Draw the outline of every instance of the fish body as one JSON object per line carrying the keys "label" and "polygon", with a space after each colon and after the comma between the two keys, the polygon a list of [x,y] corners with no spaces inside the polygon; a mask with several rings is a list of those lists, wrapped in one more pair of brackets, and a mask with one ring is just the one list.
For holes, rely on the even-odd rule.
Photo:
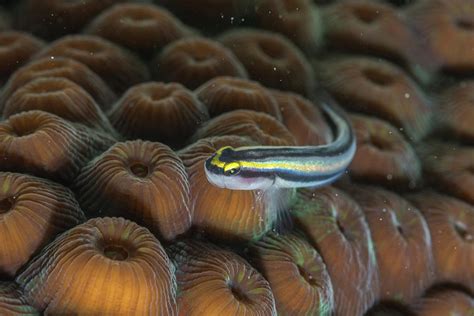
{"label": "fish body", "polygon": [[322,107],[334,127],[336,137],[332,143],[316,146],[250,146],[234,148],[228,146],[220,148],[209,158],[205,162],[205,171],[208,181],[219,187],[236,190],[265,190],[271,188],[285,188],[318,187],[332,183],[340,177],[346,170],[353,158],[356,150],[356,140],[350,124],[344,115],[337,112],[327,104],[323,102]]}

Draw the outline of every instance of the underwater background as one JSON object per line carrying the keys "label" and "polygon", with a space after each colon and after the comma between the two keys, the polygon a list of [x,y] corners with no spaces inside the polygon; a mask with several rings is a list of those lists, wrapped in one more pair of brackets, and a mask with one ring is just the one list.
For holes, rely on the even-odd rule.
{"label": "underwater background", "polygon": [[[0,9],[0,315],[387,315],[474,316],[474,0],[166,0],[144,1],[97,0],[3,0]],[[216,187],[207,180],[203,163],[222,146],[317,146],[333,142],[333,126],[319,106],[328,102],[345,111],[357,139],[357,152],[345,175],[331,185],[315,188],[237,191]]]}

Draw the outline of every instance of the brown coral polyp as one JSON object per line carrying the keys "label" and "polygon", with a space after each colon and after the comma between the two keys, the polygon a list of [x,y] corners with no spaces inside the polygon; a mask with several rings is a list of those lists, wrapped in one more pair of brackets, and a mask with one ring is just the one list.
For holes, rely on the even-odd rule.
{"label": "brown coral polyp", "polygon": [[247,78],[247,73],[244,67],[232,52],[219,43],[208,39],[202,38],[194,37],[179,40],[172,43],[165,47],[161,54],[157,57],[153,63],[154,78],[167,82],[178,82],[190,89],[195,89],[206,82],[218,76],[225,76]]}
{"label": "brown coral polyp", "polygon": [[129,139],[140,138],[148,140],[159,141],[167,144],[173,147],[180,147],[195,131],[202,122],[208,119],[208,113],[206,108],[196,97],[194,93],[177,83],[169,83],[149,82],[131,87],[114,106],[109,113],[110,120],[117,130],[124,136]]}
{"label": "brown coral polyp", "polygon": [[432,283],[434,279],[434,264],[431,249],[432,243],[427,223],[418,209],[406,200],[394,193],[378,188],[366,186],[355,187],[351,186],[348,191],[359,204],[363,210],[370,229],[375,251],[379,273],[380,291],[380,299],[390,301],[409,303],[422,294]]}
{"label": "brown coral polyp", "polygon": [[312,102],[295,93],[272,90],[272,93],[276,99],[281,111],[283,123],[294,137],[298,146],[321,145],[331,142],[333,136],[330,128],[327,122],[326,122],[320,109]]}
{"label": "brown coral polyp", "polygon": [[116,98],[114,93],[102,79],[85,65],[70,58],[65,58],[61,57],[55,58],[46,57],[31,62],[17,70],[9,79],[1,93],[0,98],[0,109],[12,94],[21,87],[31,81],[38,78],[66,78],[76,83],[88,92],[103,109],[109,108]]}
{"label": "brown coral polyp", "polygon": [[105,115],[100,109],[91,96],[81,87],[68,79],[62,78],[37,78],[18,89],[8,100],[5,105],[3,112],[3,116],[7,118],[16,113],[32,110],[42,110],[46,112],[52,113],[73,122],[77,122],[96,129],[113,134],[114,132],[112,127]]}
{"label": "brown coral polyp", "polygon": [[39,254],[17,278],[17,282],[24,288],[27,301],[33,306],[47,314],[69,314],[74,313],[87,314],[117,315],[124,314],[177,315],[175,297],[176,286],[172,265],[159,241],[146,229],[130,221],[120,218],[95,218],[75,227],[61,235]]}
{"label": "brown coral polyp", "polygon": [[79,31],[91,20],[102,11],[116,3],[122,2],[125,0],[103,0],[99,1],[91,0],[76,1],[62,0],[46,0],[42,1],[32,0],[28,0],[23,2],[18,15],[18,26],[22,29],[26,30],[45,38],[49,39],[53,39],[70,33],[74,33]]}
{"label": "brown coral polyp", "polygon": [[430,230],[432,241],[432,249],[436,270],[436,281],[440,283],[460,284],[474,293],[474,272],[470,263],[474,261],[474,209],[473,205],[448,196],[432,192],[423,192],[409,197],[413,202],[422,212],[428,224]]}
{"label": "brown coral polyp", "polygon": [[474,81],[470,80],[468,81],[463,81],[443,91],[439,99],[436,114],[437,121],[440,122],[438,130],[441,134],[453,136],[460,140],[474,145],[474,125],[471,123],[474,122]]}
{"label": "brown coral polyp", "polygon": [[295,141],[293,137],[283,124],[271,116],[265,113],[246,110],[235,110],[218,116],[205,123],[202,127],[198,129],[192,140],[196,140],[207,137],[218,136],[233,135],[246,137],[262,145],[275,146],[287,146],[294,145]]}
{"label": "brown coral polyp", "polygon": [[406,141],[401,133],[392,125],[382,120],[363,115],[352,114],[350,118],[357,140],[357,150],[349,168],[351,177],[358,181],[372,183],[394,188],[401,189],[413,188],[421,181],[421,164],[412,146]]}
{"label": "brown coral polyp", "polygon": [[335,315],[362,315],[378,299],[379,287],[377,276],[377,264],[369,228],[359,205],[345,193],[338,189],[331,187],[326,187],[318,190],[308,189],[300,190],[295,204],[291,209],[291,213],[296,225],[306,236],[310,244],[318,250],[324,260],[333,284],[335,304]]}
{"label": "brown coral polyp", "polygon": [[20,268],[28,262],[32,255],[42,248],[58,234],[80,223],[86,219],[70,190],[58,184],[46,180],[23,174],[0,172],[0,240],[5,241],[0,244],[0,276],[13,278]]}
{"label": "brown coral polyp", "polygon": [[334,301],[332,284],[325,265],[321,257],[309,243],[300,236],[293,234],[287,234],[281,235],[271,232],[252,245],[249,251],[251,260],[268,281],[271,287],[275,300],[278,315],[330,315],[334,307]]}
{"label": "brown coral polyp", "polygon": [[75,125],[53,114],[35,110],[12,115],[9,119],[0,123],[0,157],[2,161],[0,170],[27,173],[67,183],[74,179],[82,166],[86,164],[88,160],[109,147],[115,140],[109,136],[80,125]]}
{"label": "brown coral polyp", "polygon": [[105,39],[96,36],[88,35],[67,35],[53,42],[37,54],[34,58],[49,57],[66,57],[74,59],[86,65],[112,87],[116,93],[121,93],[130,86],[145,81],[149,78],[149,74],[145,65],[136,57],[125,49]]}
{"label": "brown coral polyp", "polygon": [[413,80],[408,77],[401,69],[386,61],[369,57],[342,57],[327,60],[316,65],[316,71],[320,78],[321,82],[343,107],[349,110],[369,114],[386,120],[402,130],[409,139],[416,141],[425,136],[429,132],[432,110],[431,103]]}
{"label": "brown coral polyp", "polygon": [[0,32],[0,81],[4,83],[13,72],[24,64],[36,53],[44,46],[44,43],[40,40],[29,34],[16,31],[8,31],[4,32]]}
{"label": "brown coral polyp", "polygon": [[220,114],[238,109],[244,109],[267,113],[281,120],[281,114],[275,99],[270,92],[256,81],[247,80],[229,77],[217,77],[200,86],[196,91],[198,97],[207,107],[212,118]]}
{"label": "brown coral polyp", "polygon": [[214,238],[231,241],[253,240],[257,239],[272,228],[277,219],[280,205],[277,201],[283,202],[287,199],[286,192],[282,191],[270,194],[266,192],[257,190],[246,191],[230,190],[217,187],[213,185],[207,180],[204,169],[204,162],[221,147],[226,146],[238,147],[258,144],[247,138],[235,136],[222,136],[200,140],[180,151],[179,154],[186,168],[189,178],[191,189],[191,205],[193,205],[193,226],[199,231]]}
{"label": "brown coral polyp", "polygon": [[[325,8],[322,14],[325,28],[325,38],[330,48],[341,50],[346,52],[365,53],[373,55],[377,55],[391,59],[412,70],[416,63],[427,63],[426,56],[426,51],[422,52],[422,47],[419,39],[416,34],[410,26],[409,21],[404,14],[391,5],[383,3],[367,1],[368,0],[360,1],[351,0],[342,2],[335,3]],[[419,57],[424,55],[424,59]]]}
{"label": "brown coral polyp", "polygon": [[322,22],[318,8],[313,4],[311,0],[264,0],[258,2],[255,7],[257,24],[266,29],[281,33],[291,40],[304,51],[308,54],[312,54],[316,52],[321,45],[322,35]]}
{"label": "brown coral polyp", "polygon": [[235,54],[245,67],[251,79],[255,80],[270,88],[292,91],[305,95],[309,95],[315,87],[314,77],[311,66],[302,53],[294,44],[284,37],[276,33],[253,29],[241,29],[227,32],[220,36],[219,40]]}
{"label": "brown coral polyp", "polygon": [[179,315],[236,315],[276,315],[274,298],[267,280],[254,268],[246,261],[233,252],[219,248],[209,243],[192,241],[178,243],[169,248],[170,255],[177,267],[176,275],[178,283],[178,301]]}
{"label": "brown coral polyp", "polygon": [[160,50],[167,44],[190,34],[190,32],[181,22],[168,11],[153,4],[126,3],[116,5],[106,10],[94,19],[87,29],[88,33],[100,36],[142,55],[148,57]]}
{"label": "brown coral polyp", "polygon": [[437,142],[425,143],[420,149],[420,155],[422,159],[426,182],[443,192],[448,193],[470,203],[474,203],[474,172],[474,148],[470,146],[459,146],[453,143]]}
{"label": "brown coral polyp", "polygon": [[157,235],[167,240],[173,239],[178,235],[183,233],[191,226],[191,215],[189,201],[189,188],[188,179],[182,163],[176,154],[168,147],[162,144],[138,140],[121,143],[117,143],[104,153],[96,158],[83,168],[74,183],[79,202],[89,216],[121,216],[134,220],[147,227]]}
{"label": "brown coral polyp", "polygon": [[472,295],[456,290],[448,288],[428,295],[417,300],[413,305],[415,310],[419,316],[433,316],[456,315],[471,315],[474,309],[474,298]]}
{"label": "brown coral polyp", "polygon": [[439,70],[450,74],[461,75],[472,75],[474,72],[474,53],[471,48],[474,44],[474,6],[471,1],[459,0],[436,0],[432,1],[421,1],[408,10],[408,15],[413,21],[420,35],[429,47],[430,53],[433,54]]}

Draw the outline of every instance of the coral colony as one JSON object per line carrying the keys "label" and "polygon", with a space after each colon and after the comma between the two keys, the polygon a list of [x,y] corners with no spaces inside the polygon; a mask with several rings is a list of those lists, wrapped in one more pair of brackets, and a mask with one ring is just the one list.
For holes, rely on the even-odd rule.
{"label": "coral colony", "polygon": [[[470,0],[199,0],[126,1],[122,0],[3,0],[0,9],[0,315],[248,315],[335,315],[339,316],[380,315],[474,315],[474,3]],[[336,128],[323,106],[328,102],[350,122],[357,149],[350,165],[337,181],[320,187],[277,187],[254,190],[227,190],[211,183],[204,164],[224,147],[267,146],[324,146],[337,138]],[[269,177],[261,164],[258,174]]]}

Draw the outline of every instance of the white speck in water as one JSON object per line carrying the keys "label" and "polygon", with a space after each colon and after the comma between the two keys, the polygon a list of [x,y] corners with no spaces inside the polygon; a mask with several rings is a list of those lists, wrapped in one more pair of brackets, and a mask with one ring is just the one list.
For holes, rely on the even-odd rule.
{"label": "white speck in water", "polygon": [[409,93],[405,93],[404,95],[406,99],[409,99],[410,98],[410,94]]}
{"label": "white speck in water", "polygon": [[387,180],[392,180],[393,178],[392,174],[387,174]]}

